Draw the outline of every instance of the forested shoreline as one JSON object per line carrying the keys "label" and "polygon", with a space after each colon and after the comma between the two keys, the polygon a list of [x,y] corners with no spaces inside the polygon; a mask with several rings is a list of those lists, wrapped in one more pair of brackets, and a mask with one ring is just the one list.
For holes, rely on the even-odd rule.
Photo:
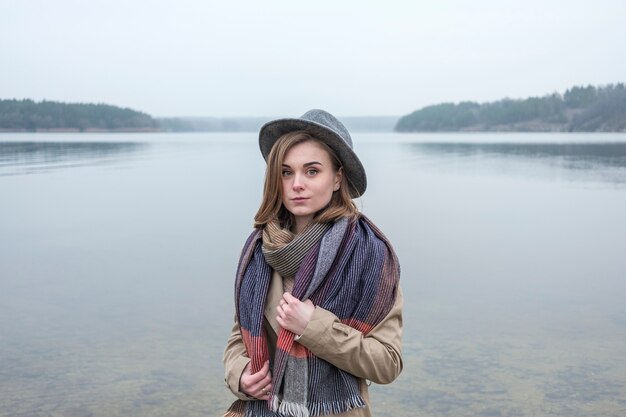
{"label": "forested shoreline", "polygon": [[[36,102],[29,99],[0,99],[0,132],[182,132],[257,132],[263,124],[279,117],[153,117],[145,113],[130,109],[103,104],[75,103],[68,103],[49,101]],[[391,132],[398,119],[398,116],[358,116],[341,118],[351,131],[360,132]]]}
{"label": "forested shoreline", "polygon": [[0,100],[0,131],[20,131],[35,132],[74,131],[78,132],[93,131],[158,131],[159,127],[156,121],[148,114],[134,110],[105,104],[73,103],[68,103],[49,101],[36,102],[29,99],[8,99]]}
{"label": "forested shoreline", "polygon": [[555,93],[540,97],[532,97],[518,100],[508,99],[480,104],[476,102],[444,103],[425,107],[399,119],[394,130],[400,132],[467,131],[511,131],[534,132],[621,132],[626,131],[626,89],[623,83],[597,87],[591,86],[570,88],[563,94]]}
{"label": "forested shoreline", "polygon": [[[345,117],[346,126],[355,131],[438,132],[491,131],[542,132],[626,132],[626,86],[622,83],[597,87],[591,86],[570,88],[564,94],[554,93],[540,97],[531,97],[524,99],[505,99],[489,103],[466,102],[431,105],[399,118],[389,116],[355,117]],[[254,117],[225,118],[207,117],[154,118],[148,114],[131,109],[104,104],[78,103],[66,103],[46,100],[38,102],[28,99],[0,99],[0,132],[160,132],[233,132],[256,131],[270,118]]]}

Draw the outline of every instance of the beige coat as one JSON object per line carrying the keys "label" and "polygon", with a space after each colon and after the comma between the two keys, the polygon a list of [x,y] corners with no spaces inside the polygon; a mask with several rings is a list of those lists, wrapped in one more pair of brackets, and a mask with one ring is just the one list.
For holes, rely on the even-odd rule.
{"label": "beige coat", "polygon": [[[332,312],[316,306],[311,320],[298,341],[318,357],[358,377],[361,394],[368,406],[356,409],[337,415],[343,417],[371,417],[367,380],[382,384],[391,383],[400,373],[403,367],[401,354],[402,316],[403,297],[399,289],[396,302],[387,316],[366,336],[359,331],[342,323]],[[246,355],[239,327],[236,319],[223,356],[225,368],[225,383],[235,396],[243,400],[254,400],[239,390],[239,381],[244,369],[250,360]],[[283,294],[282,278],[275,271],[272,276],[264,314],[270,354],[274,354],[280,326],[276,320],[276,307]]]}

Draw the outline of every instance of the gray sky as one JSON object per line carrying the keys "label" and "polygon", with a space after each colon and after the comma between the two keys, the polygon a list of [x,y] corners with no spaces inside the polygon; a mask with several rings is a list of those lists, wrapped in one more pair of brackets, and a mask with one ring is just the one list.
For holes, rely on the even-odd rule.
{"label": "gray sky", "polygon": [[404,115],[421,107],[446,101],[491,101],[506,97],[517,98],[563,91],[574,85],[597,85],[626,81],[626,0],[523,0],[351,1],[333,0],[304,1],[112,0],[0,0],[0,98],[25,98],[85,102],[101,102],[142,110],[154,116],[296,116],[311,108],[324,108],[338,115]]}

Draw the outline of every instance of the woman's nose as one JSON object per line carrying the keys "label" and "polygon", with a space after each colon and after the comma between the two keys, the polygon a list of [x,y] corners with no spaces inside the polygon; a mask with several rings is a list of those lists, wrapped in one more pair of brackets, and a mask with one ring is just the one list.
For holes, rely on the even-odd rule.
{"label": "woman's nose", "polygon": [[295,190],[302,190],[304,187],[304,179],[302,174],[295,173],[293,177],[293,181],[292,188]]}

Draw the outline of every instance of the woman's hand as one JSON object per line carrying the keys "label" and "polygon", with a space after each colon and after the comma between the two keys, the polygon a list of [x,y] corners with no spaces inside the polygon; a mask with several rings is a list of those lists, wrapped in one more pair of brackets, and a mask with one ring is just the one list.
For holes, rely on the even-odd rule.
{"label": "woman's hand", "polygon": [[311,301],[307,299],[303,302],[293,296],[289,293],[285,292],[277,307],[278,317],[277,315],[277,320],[280,326],[298,335],[302,335],[313,315],[315,307]]}
{"label": "woman's hand", "polygon": [[272,389],[271,380],[271,373],[269,369],[269,361],[266,362],[259,372],[252,374],[250,368],[250,363],[247,364],[240,378],[240,391],[252,397],[262,400],[267,400]]}

